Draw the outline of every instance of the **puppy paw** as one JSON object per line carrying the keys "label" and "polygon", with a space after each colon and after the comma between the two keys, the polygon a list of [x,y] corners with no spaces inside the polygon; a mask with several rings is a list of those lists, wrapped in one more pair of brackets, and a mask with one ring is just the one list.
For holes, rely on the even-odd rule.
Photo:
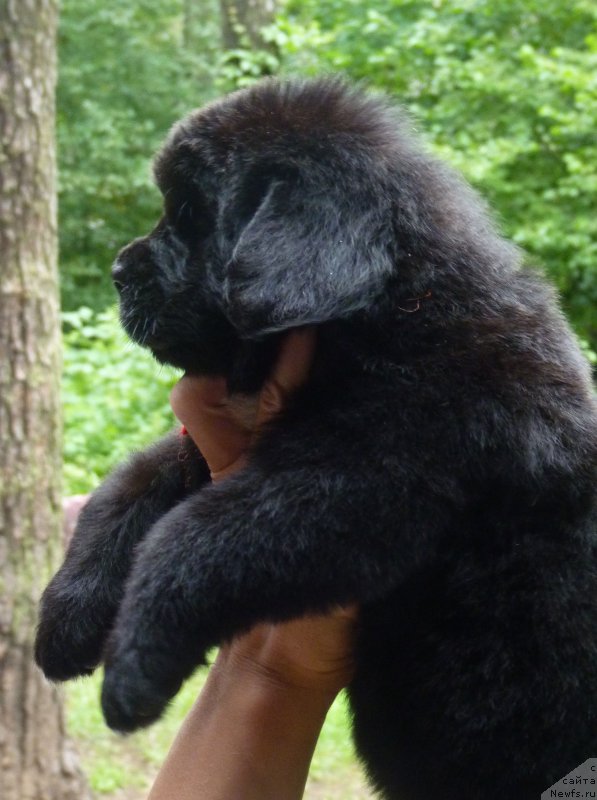
{"label": "puppy paw", "polygon": [[153,723],[161,716],[170,701],[178,691],[186,675],[181,673],[180,665],[162,654],[146,653],[135,650],[131,650],[106,663],[104,680],[101,697],[102,710],[107,724],[112,730],[122,733],[129,733]]}
{"label": "puppy paw", "polygon": [[58,588],[54,580],[46,590],[42,599],[39,623],[35,642],[34,659],[47,678],[53,681],[64,681],[77,677],[91,674],[100,662],[104,639],[114,617],[113,605],[103,602],[99,593],[89,596],[81,590],[70,589],[66,590]]}

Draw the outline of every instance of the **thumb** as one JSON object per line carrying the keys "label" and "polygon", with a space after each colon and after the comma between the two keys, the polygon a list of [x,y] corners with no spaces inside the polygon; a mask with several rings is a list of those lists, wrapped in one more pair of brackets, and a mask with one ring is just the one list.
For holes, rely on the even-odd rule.
{"label": "thumb", "polygon": [[237,462],[238,458],[247,450],[250,440],[250,433],[240,428],[229,412],[226,380],[222,378],[210,378],[184,375],[174,387],[170,396],[170,403],[175,415],[183,424],[205,459],[214,478],[221,475]]}
{"label": "thumb", "polygon": [[302,328],[291,331],[283,340],[280,349],[279,355],[272,373],[264,385],[260,395],[257,416],[257,422],[258,426],[269,420],[281,411],[285,404],[286,399],[295,391],[306,382],[312,365],[316,343],[316,333],[314,328]]}

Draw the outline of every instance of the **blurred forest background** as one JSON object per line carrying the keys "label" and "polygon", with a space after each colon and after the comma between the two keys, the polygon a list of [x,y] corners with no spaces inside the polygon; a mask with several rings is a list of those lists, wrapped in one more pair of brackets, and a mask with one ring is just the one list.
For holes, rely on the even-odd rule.
{"label": "blurred forest background", "polygon": [[[437,0],[422,2],[403,0],[291,0],[276,7],[274,0],[62,0],[59,39],[58,127],[60,264],[65,350],[63,393],[65,408],[65,493],[87,492],[127,452],[160,434],[173,423],[166,399],[174,376],[126,343],[118,328],[108,268],[120,246],[151,228],[159,212],[159,196],[151,181],[150,158],[176,118],[221,93],[252,82],[264,74],[307,75],[337,71],[393,96],[408,108],[431,147],[463,172],[498,211],[504,229],[558,284],[566,310],[593,361],[597,341],[597,210],[597,7],[594,0]],[[99,718],[95,683],[83,682],[70,689],[70,724],[84,751],[93,789],[112,798],[137,797],[148,779],[148,764],[156,765],[198,685],[193,684],[180,699],[168,720],[125,746],[105,731]],[[310,798],[365,798],[348,745],[341,704],[330,717],[314,767]]]}

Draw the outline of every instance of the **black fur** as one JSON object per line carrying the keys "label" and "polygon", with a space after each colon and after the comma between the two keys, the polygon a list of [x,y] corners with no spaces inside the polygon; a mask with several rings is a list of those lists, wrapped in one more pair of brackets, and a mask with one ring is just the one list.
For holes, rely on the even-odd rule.
{"label": "black fur", "polygon": [[498,235],[474,191],[418,146],[402,116],[382,101],[330,79],[312,82],[265,82],[207,107],[176,126],[156,162],[156,178],[164,195],[165,215],[153,232],[122,250],[115,268],[124,327],[163,360],[192,372],[226,374],[234,392],[254,392],[273,364],[281,331],[307,324],[318,325],[317,353],[309,382],[261,438],[245,470],[217,485],[209,485],[206,467],[193,449],[182,466],[173,440],[135,458],[97,491],[81,519],[64,565],[44,594],[36,660],[50,678],[63,679],[88,671],[105,656],[104,712],[111,727],[127,731],[152,722],[211,647],[263,620],[282,620],[356,601],[363,607],[357,675],[350,689],[356,743],[373,783],[387,798],[423,800],[537,800],[542,790],[597,752],[597,508],[595,490],[597,417],[588,368],[545,280],[521,265],[518,250]]}

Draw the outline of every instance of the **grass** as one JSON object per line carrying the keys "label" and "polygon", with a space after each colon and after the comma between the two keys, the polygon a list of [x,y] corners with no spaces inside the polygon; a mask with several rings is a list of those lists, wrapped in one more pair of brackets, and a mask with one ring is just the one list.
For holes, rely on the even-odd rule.
{"label": "grass", "polygon": [[[69,732],[78,744],[84,768],[95,795],[103,800],[109,800],[113,797],[140,800],[144,797],[183,719],[199,692],[205,678],[205,670],[200,670],[182,689],[164,718],[150,728],[126,738],[113,733],[105,726],[99,706],[101,674],[74,682],[67,688],[67,715]],[[351,743],[346,698],[341,694],[330,710],[320,737],[311,768],[310,777],[305,797],[314,800],[363,800],[370,796],[364,786]]]}

